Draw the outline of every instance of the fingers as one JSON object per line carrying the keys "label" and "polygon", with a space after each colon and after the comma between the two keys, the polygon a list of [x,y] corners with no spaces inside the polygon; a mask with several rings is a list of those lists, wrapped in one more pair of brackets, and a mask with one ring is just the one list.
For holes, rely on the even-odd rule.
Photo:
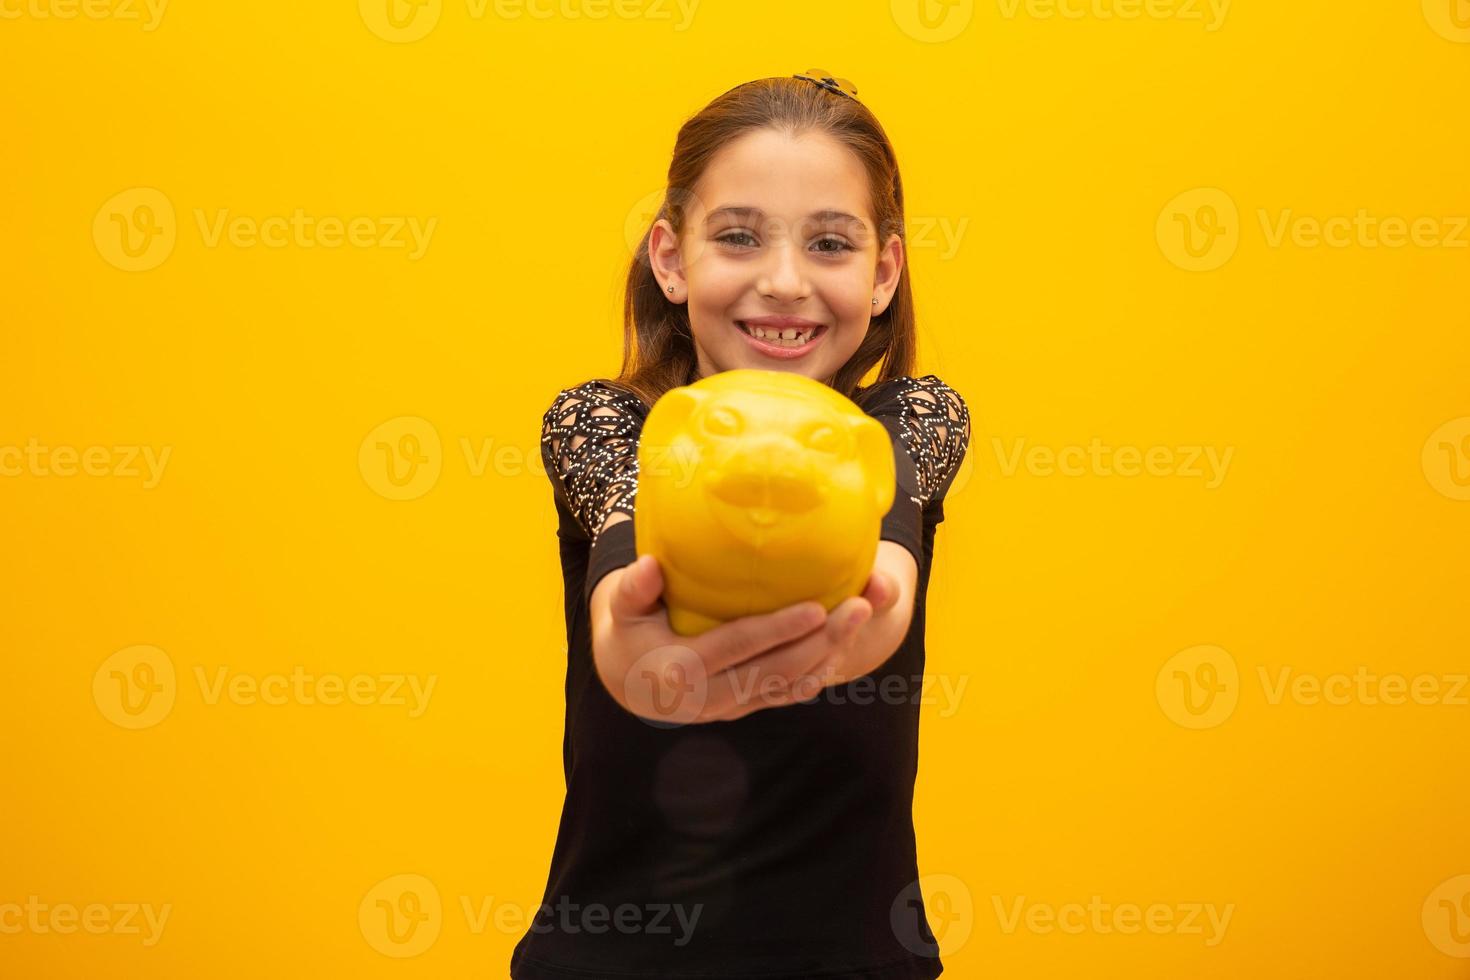
{"label": "fingers", "polygon": [[701,721],[723,721],[732,720],[761,709],[788,705],[812,697],[820,691],[822,684],[816,668],[827,657],[828,645],[823,638],[824,631],[818,630],[797,641],[787,643],[732,668],[710,676],[705,703],[701,712]]}
{"label": "fingers", "polygon": [[849,647],[861,625],[872,617],[872,607],[865,599],[855,597],[843,602],[827,616],[824,628],[812,631],[796,640],[789,641],[732,668],[710,676],[707,699],[702,712],[702,720],[734,720],[759,710],[796,704],[816,696],[831,678],[831,672],[823,669]]}
{"label": "fingers", "polygon": [[887,572],[875,571],[871,576],[862,595],[871,605],[874,613],[888,609],[896,603],[899,593],[899,586]]}
{"label": "fingers", "polygon": [[856,597],[845,601],[837,607],[829,617],[829,627],[831,642],[837,646],[845,646],[850,642],[861,626],[873,617],[877,611],[877,606],[864,597]]}
{"label": "fingers", "polygon": [[741,617],[719,625],[699,635],[695,644],[711,677],[773,648],[806,635],[824,624],[827,618],[826,611],[819,602],[805,601],[770,613]]}
{"label": "fingers", "polygon": [[642,555],[634,562],[621,570],[621,579],[616,590],[610,598],[610,610],[615,620],[623,620],[656,614],[661,603],[659,599],[663,589],[663,582],[657,559],[651,555]]}

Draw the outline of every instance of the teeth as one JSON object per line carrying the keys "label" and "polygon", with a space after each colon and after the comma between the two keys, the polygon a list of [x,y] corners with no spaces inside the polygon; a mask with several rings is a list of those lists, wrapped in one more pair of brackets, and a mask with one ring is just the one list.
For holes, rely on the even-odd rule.
{"label": "teeth", "polygon": [[769,343],[784,347],[796,347],[803,346],[810,338],[816,328],[788,328],[784,330],[779,330],[744,324],[745,330],[752,335]]}

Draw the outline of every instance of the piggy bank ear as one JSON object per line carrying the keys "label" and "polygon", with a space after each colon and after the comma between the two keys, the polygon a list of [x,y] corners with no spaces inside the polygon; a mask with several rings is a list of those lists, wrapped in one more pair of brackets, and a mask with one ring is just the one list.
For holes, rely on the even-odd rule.
{"label": "piggy bank ear", "polygon": [[652,406],[641,430],[640,441],[646,441],[653,445],[669,445],[677,433],[684,429],[690,417],[703,401],[709,397],[709,393],[690,387],[678,387],[665,392]]}
{"label": "piggy bank ear", "polygon": [[857,447],[858,457],[864,472],[868,477],[873,495],[873,501],[879,514],[886,514],[891,506],[895,495],[896,485],[895,449],[888,431],[878,420],[866,415],[852,418],[851,424]]}

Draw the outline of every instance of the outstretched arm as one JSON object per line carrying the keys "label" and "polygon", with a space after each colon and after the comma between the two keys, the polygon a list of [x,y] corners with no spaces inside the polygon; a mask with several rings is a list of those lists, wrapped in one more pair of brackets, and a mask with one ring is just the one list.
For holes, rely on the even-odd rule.
{"label": "outstretched arm", "polygon": [[825,684],[842,683],[875,670],[898,650],[910,628],[917,591],[918,565],[922,555],[924,509],[944,497],[964,457],[970,437],[969,412],[961,395],[932,373],[919,378],[904,377],[881,384],[866,410],[887,428],[893,440],[899,485],[890,512],[884,517],[873,571],[863,595],[872,608],[872,618],[859,629],[850,648],[833,657]]}

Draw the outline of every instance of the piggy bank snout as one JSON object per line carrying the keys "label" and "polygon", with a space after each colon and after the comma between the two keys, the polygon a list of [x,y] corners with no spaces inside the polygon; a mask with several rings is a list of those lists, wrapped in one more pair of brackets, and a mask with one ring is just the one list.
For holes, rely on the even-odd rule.
{"label": "piggy bank snout", "polygon": [[808,479],[793,475],[744,470],[727,474],[716,481],[712,489],[713,496],[728,504],[742,508],[759,507],[769,508],[789,514],[797,514],[816,508],[821,501],[821,496]]}
{"label": "piggy bank snout", "polygon": [[755,440],[749,447],[738,451],[726,460],[711,483],[710,492],[719,500],[734,507],[767,509],[791,516],[817,508],[822,502],[822,494],[817,484],[821,477],[798,447],[784,439]]}

